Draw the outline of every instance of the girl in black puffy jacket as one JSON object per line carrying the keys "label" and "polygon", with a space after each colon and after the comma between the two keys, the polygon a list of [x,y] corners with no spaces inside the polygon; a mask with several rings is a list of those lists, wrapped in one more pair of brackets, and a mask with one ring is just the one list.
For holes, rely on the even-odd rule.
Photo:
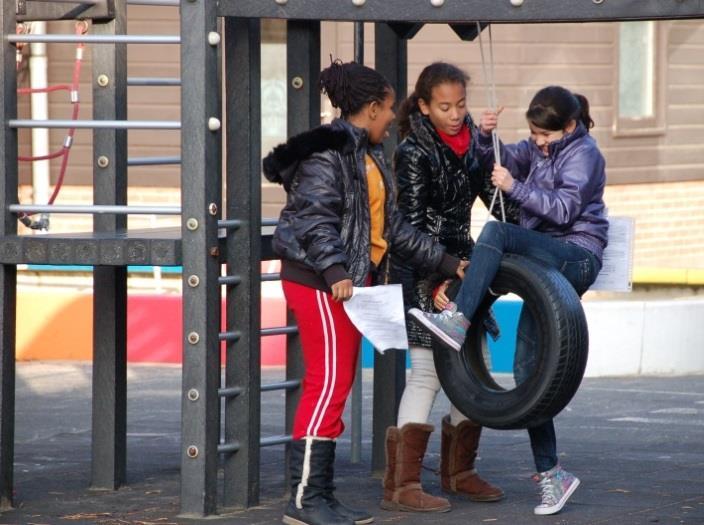
{"label": "girl in black puffy jacket", "polygon": [[[470,256],[474,244],[470,231],[472,206],[478,197],[488,206],[493,192],[489,173],[480,166],[477,150],[478,131],[467,110],[466,89],[467,75],[454,65],[438,62],[426,67],[419,76],[413,93],[401,107],[399,127],[404,138],[396,150],[394,170],[398,187],[398,207],[409,222],[446,246],[448,253],[460,257]],[[430,337],[408,318],[408,335],[410,346],[411,372],[400,403],[397,426],[387,429],[387,450],[395,448],[402,461],[387,456],[386,479],[403,478],[404,484],[385,491],[382,508],[422,512],[442,512],[451,509],[448,500],[425,493],[420,484],[420,464],[410,472],[411,456],[424,455],[433,427],[427,422],[436,396],[441,387],[434,365]],[[482,429],[451,405],[450,414],[442,419],[441,476],[443,490],[462,495],[474,501],[495,501],[503,497],[502,490],[483,480],[473,468]],[[432,312],[436,306],[441,309],[447,300],[442,276],[411,268],[403,261],[394,259],[393,279],[403,284],[406,306]],[[509,219],[515,220],[515,210],[509,209]],[[432,290],[438,290],[434,300]]]}
{"label": "girl in black puffy jacket", "polygon": [[295,415],[290,466],[292,494],[283,519],[284,523],[300,525],[344,525],[368,523],[374,520],[369,514],[343,506],[334,496],[333,471],[335,440],[344,429],[341,417],[354,377],[362,337],[345,314],[342,302],[352,296],[354,286],[365,286],[372,283],[392,252],[418,267],[450,276],[463,273],[460,259],[446,253],[439,243],[407,223],[396,208],[392,178],[386,169],[381,144],[393,119],[394,92],[387,80],[374,70],[355,63],[334,62],[320,75],[320,88],[341,112],[341,118],[293,138],[276,148],[264,161],[264,174],[270,181],[282,183],[287,193],[287,200],[274,235],[273,248],[282,259],[282,284],[287,303],[296,317],[302,344],[305,369],[302,395]]}

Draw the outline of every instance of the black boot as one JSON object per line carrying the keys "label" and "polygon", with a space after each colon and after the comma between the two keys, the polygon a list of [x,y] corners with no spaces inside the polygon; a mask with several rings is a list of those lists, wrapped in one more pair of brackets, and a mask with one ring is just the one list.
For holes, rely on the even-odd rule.
{"label": "black boot", "polygon": [[332,441],[332,461],[329,462],[326,472],[326,488],[324,496],[332,510],[341,516],[353,521],[355,525],[363,525],[371,523],[375,520],[372,515],[365,511],[353,509],[346,506],[337,499],[334,494],[335,489],[334,478],[334,462],[336,442]]}
{"label": "black boot", "polygon": [[301,440],[292,441],[290,460],[291,497],[282,520],[286,525],[354,525],[353,521],[338,514],[332,510],[325,496],[327,472],[334,459],[334,447],[335,443],[331,440],[322,440],[308,437]]}

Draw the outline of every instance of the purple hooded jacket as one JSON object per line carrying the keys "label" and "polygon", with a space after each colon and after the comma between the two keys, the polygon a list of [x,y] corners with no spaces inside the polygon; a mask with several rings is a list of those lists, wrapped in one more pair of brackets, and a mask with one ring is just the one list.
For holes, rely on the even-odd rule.
{"label": "purple hooded jacket", "polygon": [[[526,140],[513,144],[501,146],[502,165],[507,168],[515,180],[511,190],[505,194],[520,205],[520,226],[545,233],[589,250],[601,261],[607,242],[608,225],[603,198],[605,182],[605,161],[597,146],[596,142],[588,133],[583,124],[579,123],[576,129],[559,140],[550,144],[548,157],[544,155],[532,141]],[[493,166],[494,158],[491,136],[479,135],[479,152],[482,163],[489,169]]]}

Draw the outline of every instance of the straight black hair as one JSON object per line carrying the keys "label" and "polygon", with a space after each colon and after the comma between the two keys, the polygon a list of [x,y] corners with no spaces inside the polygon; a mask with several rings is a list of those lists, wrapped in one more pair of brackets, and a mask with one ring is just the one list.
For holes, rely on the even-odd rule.
{"label": "straight black hair", "polygon": [[527,120],[535,126],[539,128],[551,131],[564,130],[572,119],[582,123],[588,131],[595,125],[590,115],[590,108],[588,100],[582,95],[574,93],[560,86],[549,86],[538,91],[532,100],[526,113]]}
{"label": "straight black hair", "polygon": [[333,106],[340,109],[342,118],[347,118],[358,113],[367,104],[373,102],[383,102],[388,95],[393,92],[393,88],[386,78],[375,70],[355,62],[342,63],[339,59],[332,62],[330,66],[321,72],[319,80],[319,87],[322,93],[328,96]]}
{"label": "straight black hair", "polygon": [[401,105],[399,109],[398,126],[401,137],[407,136],[411,130],[410,118],[413,113],[419,111],[418,101],[422,100],[429,105],[431,101],[433,88],[444,83],[457,83],[466,88],[467,83],[469,80],[469,75],[457,66],[443,62],[435,62],[425,67],[422,71],[418,78],[413,92]]}

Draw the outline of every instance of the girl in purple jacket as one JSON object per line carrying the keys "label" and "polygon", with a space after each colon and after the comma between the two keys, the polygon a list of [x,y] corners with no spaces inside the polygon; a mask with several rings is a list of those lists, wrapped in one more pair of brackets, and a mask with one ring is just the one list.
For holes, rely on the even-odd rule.
{"label": "girl in purple jacket", "polygon": [[[605,182],[605,161],[589,131],[594,124],[589,114],[589,104],[585,98],[558,86],[549,86],[539,91],[533,99],[526,114],[531,133],[530,139],[501,147],[501,165],[495,164],[491,182],[520,208],[520,225],[492,221],[486,224],[475,245],[468,271],[454,302],[450,302],[439,315],[412,308],[409,313],[433,338],[447,348],[460,351],[472,318],[498,271],[504,253],[520,254],[561,271],[580,296],[593,284],[601,268],[603,250],[606,246],[608,225],[603,198]],[[538,473],[534,477],[541,489],[541,502],[534,510],[535,514],[544,515],[558,513],[579,484],[577,478],[560,467],[557,458],[554,426],[552,420],[528,430]],[[494,158],[491,133],[496,128],[499,112],[486,111],[480,121],[480,154],[484,163],[490,165]],[[530,356],[520,356],[517,348],[516,365],[516,381],[523,373]]]}

